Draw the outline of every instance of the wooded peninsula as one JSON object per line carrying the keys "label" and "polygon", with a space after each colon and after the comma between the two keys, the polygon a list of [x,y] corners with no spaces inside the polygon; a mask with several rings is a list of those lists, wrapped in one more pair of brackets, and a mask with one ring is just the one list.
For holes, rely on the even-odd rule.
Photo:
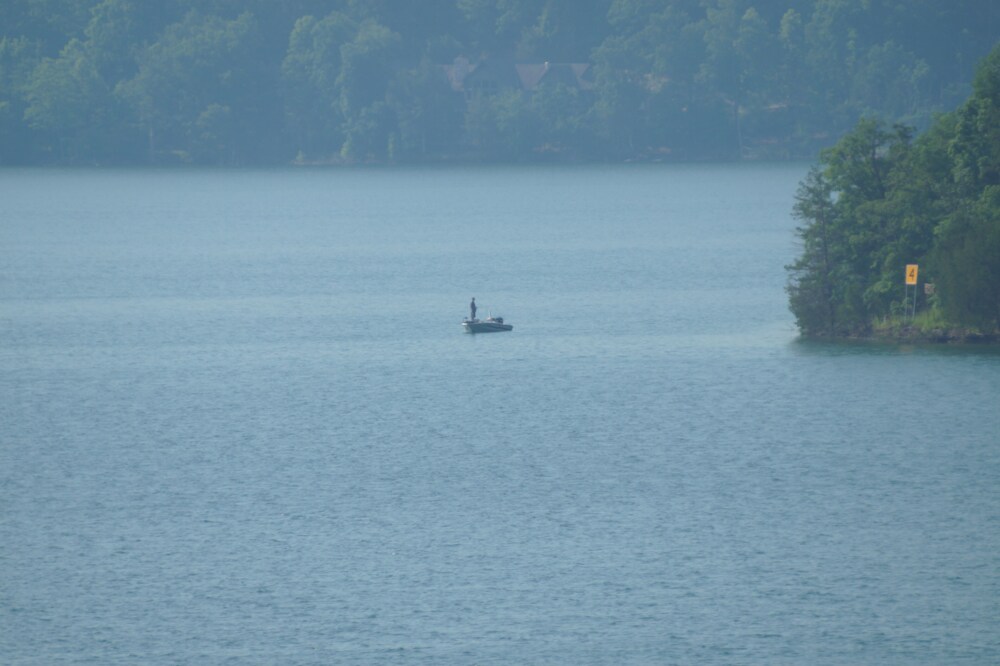
{"label": "wooded peninsula", "polygon": [[974,67],[993,47],[1000,27],[1000,4],[976,0],[281,0],[8,0],[0,4],[0,164],[167,165],[259,165],[301,163],[376,163],[786,159],[813,159],[820,149],[831,146],[865,115],[926,130],[935,113],[952,111],[967,97]]}
{"label": "wooded peninsula", "polygon": [[862,120],[852,132],[821,154],[820,163],[799,186],[793,214],[804,224],[797,230],[803,246],[802,255],[788,267],[790,306],[802,333],[808,337],[835,338],[855,337],[925,341],[999,341],[1000,335],[1000,45],[979,66],[972,95],[958,110],[938,117],[929,130],[915,139],[913,129],[900,125],[889,127],[873,119]]}

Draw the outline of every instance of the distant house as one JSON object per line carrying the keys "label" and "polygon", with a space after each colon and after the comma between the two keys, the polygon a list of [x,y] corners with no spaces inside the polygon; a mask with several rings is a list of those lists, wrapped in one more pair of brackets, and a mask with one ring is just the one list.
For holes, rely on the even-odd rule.
{"label": "distant house", "polygon": [[568,87],[583,90],[591,90],[594,86],[593,76],[590,65],[586,63],[552,63],[547,62],[540,64],[521,64],[515,65],[524,90],[531,91],[543,85],[553,85],[562,84]]}
{"label": "distant house", "polygon": [[478,94],[494,94],[502,90],[520,90],[531,92],[544,85],[555,85],[560,84],[581,90],[591,90],[594,86],[591,64],[587,63],[516,63],[512,60],[496,59],[486,59],[474,64],[464,57],[459,57],[451,64],[441,67],[452,89],[463,94],[468,98]]}

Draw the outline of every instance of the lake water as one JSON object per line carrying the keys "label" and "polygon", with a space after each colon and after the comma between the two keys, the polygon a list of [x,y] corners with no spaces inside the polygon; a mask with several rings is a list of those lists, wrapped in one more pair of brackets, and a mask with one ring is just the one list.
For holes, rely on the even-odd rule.
{"label": "lake water", "polygon": [[[784,267],[797,253],[789,209],[807,165],[231,171],[0,171],[0,662],[7,664],[996,664],[1000,655],[1000,355],[987,349],[800,343],[786,305]],[[470,298],[515,326],[512,333],[467,336],[460,328]]]}

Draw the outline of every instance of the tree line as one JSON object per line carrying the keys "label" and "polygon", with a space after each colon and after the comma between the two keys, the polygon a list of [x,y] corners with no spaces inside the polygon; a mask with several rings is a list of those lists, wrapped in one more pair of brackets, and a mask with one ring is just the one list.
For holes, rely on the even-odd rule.
{"label": "tree line", "polygon": [[[955,108],[967,95],[973,64],[990,51],[1000,26],[1000,4],[973,0],[284,0],[7,0],[0,4],[0,164],[275,164],[293,161],[574,160],[672,159],[679,160],[812,157],[819,148],[830,145],[867,114],[925,129],[935,113]],[[586,86],[559,79],[530,89],[516,86],[457,91],[442,68],[458,59],[471,63],[570,63],[587,65]]]}
{"label": "tree line", "polygon": [[[868,335],[895,323],[922,319],[927,328],[943,330],[954,327],[979,335],[996,336],[1000,331],[1000,45],[979,64],[970,98],[955,111],[938,117],[930,129],[915,139],[913,128],[866,119],[821,156],[820,162],[800,185],[793,212],[802,223],[798,230],[803,252],[788,269],[790,306],[803,335],[832,338]],[[917,265],[917,284],[906,290],[903,271],[910,265]]]}

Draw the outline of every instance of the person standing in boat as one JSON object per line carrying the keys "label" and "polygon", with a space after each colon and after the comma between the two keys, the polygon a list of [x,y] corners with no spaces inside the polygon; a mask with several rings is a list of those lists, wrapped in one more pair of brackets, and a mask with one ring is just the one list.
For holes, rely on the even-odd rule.
{"label": "person standing in boat", "polygon": [[470,320],[474,321],[476,318],[476,313],[477,307],[473,296],[470,305]]}

